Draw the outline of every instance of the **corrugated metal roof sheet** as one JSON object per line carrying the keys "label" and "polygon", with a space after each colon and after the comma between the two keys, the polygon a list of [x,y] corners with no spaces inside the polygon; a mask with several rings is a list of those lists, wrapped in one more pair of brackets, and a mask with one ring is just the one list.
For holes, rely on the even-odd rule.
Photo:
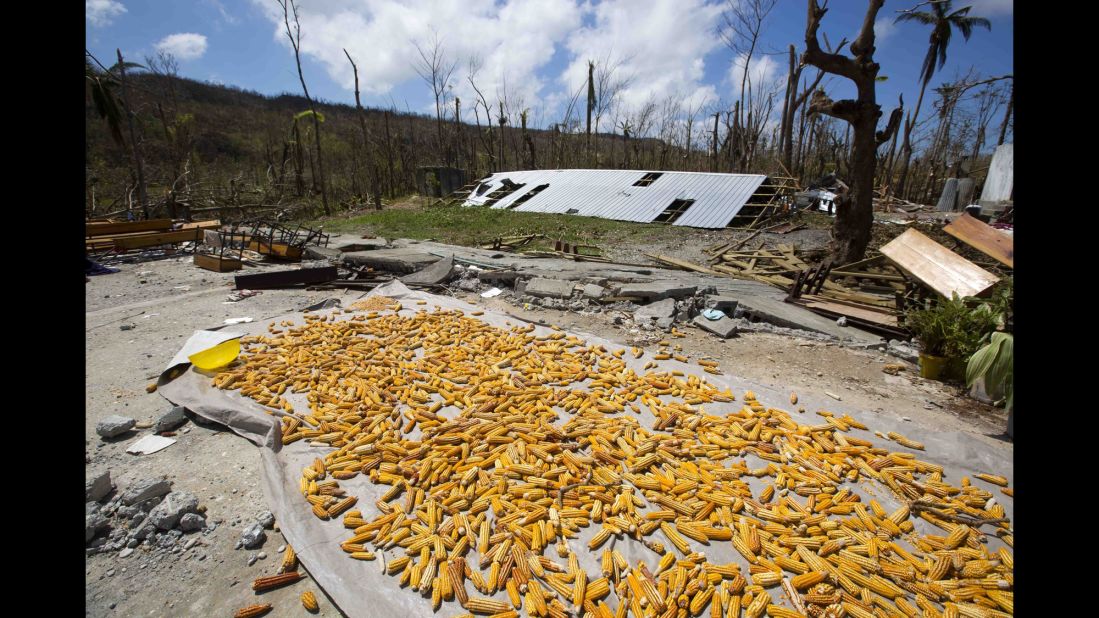
{"label": "corrugated metal roof sheet", "polygon": [[708,228],[726,227],[765,180],[766,175],[689,172],[654,172],[662,174],[648,186],[633,185],[651,171],[645,170],[531,170],[495,173],[483,181],[489,187],[485,191],[468,199],[464,205],[483,205],[491,193],[502,187],[504,178],[524,186],[496,202],[492,208],[507,208],[540,185],[548,186],[513,209],[522,212],[567,213],[573,209],[573,214],[638,222],[652,222],[677,199],[695,201],[675,220],[674,225]]}

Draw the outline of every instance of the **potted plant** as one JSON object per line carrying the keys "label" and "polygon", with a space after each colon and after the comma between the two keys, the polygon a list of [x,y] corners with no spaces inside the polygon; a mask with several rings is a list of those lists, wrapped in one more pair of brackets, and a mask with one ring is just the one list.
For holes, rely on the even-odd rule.
{"label": "potted plant", "polygon": [[905,325],[920,344],[920,375],[925,378],[936,379],[943,377],[960,381],[964,379],[965,363],[988,339],[999,323],[1000,315],[986,303],[982,302],[975,307],[971,306],[973,299],[961,298],[955,294],[951,299],[941,301],[929,307],[911,310],[905,314]]}
{"label": "potted plant", "polygon": [[931,308],[911,310],[906,313],[904,322],[905,326],[919,344],[919,369],[921,377],[929,379],[938,379],[946,363],[945,351],[947,326],[940,304]]}

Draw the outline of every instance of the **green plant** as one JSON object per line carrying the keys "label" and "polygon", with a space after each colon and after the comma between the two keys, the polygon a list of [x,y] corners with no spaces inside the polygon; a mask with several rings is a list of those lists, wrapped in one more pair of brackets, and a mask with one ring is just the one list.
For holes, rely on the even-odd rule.
{"label": "green plant", "polygon": [[978,378],[984,378],[986,390],[990,395],[997,396],[1001,394],[1006,398],[1006,406],[1010,411],[1013,401],[1013,335],[996,331],[991,336],[989,343],[973,354],[968,363],[966,370],[966,382],[967,388],[971,388]]}
{"label": "green plant", "polygon": [[967,359],[985,343],[1000,323],[1001,315],[987,301],[971,307],[975,299],[959,297],[955,294],[951,299],[941,301],[931,307],[909,310],[905,315],[905,326],[919,342],[922,353],[930,355],[961,359]]}

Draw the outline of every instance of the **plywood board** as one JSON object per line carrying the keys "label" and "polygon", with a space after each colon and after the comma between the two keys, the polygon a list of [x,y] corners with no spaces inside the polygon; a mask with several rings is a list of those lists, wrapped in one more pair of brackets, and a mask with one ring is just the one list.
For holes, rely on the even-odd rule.
{"label": "plywood board", "polygon": [[964,214],[943,228],[945,232],[1013,269],[1013,237],[967,214]]}
{"label": "plywood board", "polygon": [[950,298],[954,292],[962,297],[979,295],[999,280],[996,276],[951,251],[947,248],[914,229],[909,229],[881,248],[881,252],[905,272],[945,297]]}

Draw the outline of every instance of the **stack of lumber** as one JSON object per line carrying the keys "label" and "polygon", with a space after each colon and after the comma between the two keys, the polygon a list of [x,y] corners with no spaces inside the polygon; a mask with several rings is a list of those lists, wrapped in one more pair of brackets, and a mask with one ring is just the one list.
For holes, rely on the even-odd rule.
{"label": "stack of lumber", "polygon": [[204,229],[215,229],[220,227],[220,221],[216,220],[177,224],[171,219],[151,219],[143,221],[122,222],[94,221],[86,223],[86,251],[104,251],[108,250],[123,251],[184,242],[202,242]]}

